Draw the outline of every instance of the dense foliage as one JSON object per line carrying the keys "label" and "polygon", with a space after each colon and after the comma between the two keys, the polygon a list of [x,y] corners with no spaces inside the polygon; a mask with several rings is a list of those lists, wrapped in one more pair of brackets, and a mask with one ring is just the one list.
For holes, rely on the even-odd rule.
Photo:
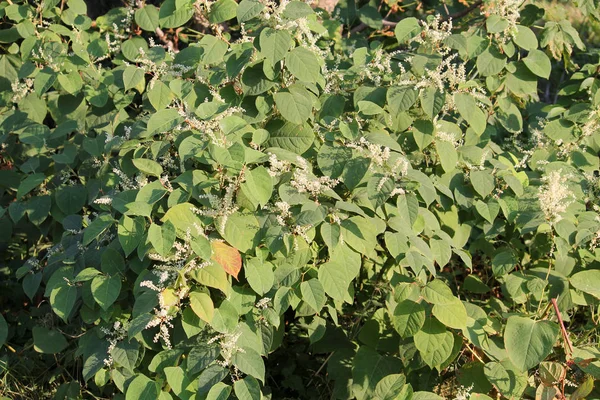
{"label": "dense foliage", "polygon": [[[518,0],[384,2],[341,0],[330,14],[301,1],[241,0],[195,0],[136,1],[98,16],[83,0],[0,1],[0,263],[0,394],[9,398],[240,399],[383,399],[600,398],[600,177],[600,66],[598,55],[563,14],[545,16],[544,3]],[[580,0],[568,5],[592,25],[600,18],[595,0]]]}

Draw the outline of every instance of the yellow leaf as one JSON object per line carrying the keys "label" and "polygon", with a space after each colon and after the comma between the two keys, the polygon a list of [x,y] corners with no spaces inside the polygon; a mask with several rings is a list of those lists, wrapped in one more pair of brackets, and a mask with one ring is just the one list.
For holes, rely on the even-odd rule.
{"label": "yellow leaf", "polygon": [[217,263],[230,275],[237,279],[242,266],[241,256],[238,250],[222,242],[213,241],[211,244],[213,252],[212,259]]}

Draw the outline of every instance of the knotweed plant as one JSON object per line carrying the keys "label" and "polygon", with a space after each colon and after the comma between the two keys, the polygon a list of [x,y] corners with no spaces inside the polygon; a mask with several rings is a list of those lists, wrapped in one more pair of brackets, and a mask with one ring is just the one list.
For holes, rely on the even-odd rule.
{"label": "knotweed plant", "polygon": [[[260,399],[591,399],[599,397],[600,207],[599,60],[592,36],[583,38],[564,16],[547,16],[540,2],[505,0],[416,1],[339,1],[330,14],[315,2],[296,0],[136,0],[101,11],[105,2],[4,0],[0,2],[0,277],[0,398]],[[567,2],[583,19],[600,20],[595,1]]]}

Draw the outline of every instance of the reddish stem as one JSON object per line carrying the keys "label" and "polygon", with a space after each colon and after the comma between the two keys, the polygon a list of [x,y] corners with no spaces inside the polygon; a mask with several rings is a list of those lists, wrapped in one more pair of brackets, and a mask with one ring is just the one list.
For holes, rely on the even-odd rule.
{"label": "reddish stem", "polygon": [[558,321],[560,325],[562,336],[568,347],[569,353],[569,357],[573,352],[573,346],[566,329],[561,315],[558,306],[557,301],[554,297],[551,301],[557,316]]}

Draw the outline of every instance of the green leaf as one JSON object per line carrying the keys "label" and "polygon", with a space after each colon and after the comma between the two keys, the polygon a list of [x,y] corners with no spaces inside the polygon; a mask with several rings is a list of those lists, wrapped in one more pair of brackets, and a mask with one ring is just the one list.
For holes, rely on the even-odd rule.
{"label": "green leaf", "polygon": [[574,275],[570,277],[570,282],[572,286],[576,289],[600,299],[600,270],[595,269],[593,270],[587,270],[575,273]]}
{"label": "green leaf", "polygon": [[268,292],[273,287],[274,281],[273,267],[271,263],[267,262],[262,262],[256,258],[251,258],[246,261],[245,268],[245,275],[251,288],[258,294],[262,296]]}
{"label": "green leaf", "polygon": [[66,74],[58,74],[58,81],[63,89],[70,94],[74,95],[82,89],[83,85],[83,81],[78,71],[74,70]]}
{"label": "green leaf", "polygon": [[57,205],[62,212],[66,215],[70,215],[78,213],[81,209],[85,206],[87,198],[87,193],[84,187],[80,185],[76,185],[72,186],[66,186],[62,188],[56,192],[56,201]]}
{"label": "green leaf", "polygon": [[198,378],[198,393],[203,393],[207,392],[216,384],[224,379],[228,374],[228,370],[221,366],[217,364],[212,364],[202,372]]}
{"label": "green leaf", "polygon": [[265,367],[264,362],[261,356],[254,350],[250,348],[246,348],[243,352],[238,352],[234,355],[232,360],[232,364],[236,366],[240,371],[257,379],[264,383],[265,375]]}
{"label": "green leaf", "polygon": [[150,226],[148,232],[148,238],[150,242],[154,248],[161,256],[166,257],[171,251],[174,243],[176,239],[176,228],[170,221],[166,221],[162,226],[157,225],[153,223]]}
{"label": "green leaf", "polygon": [[352,150],[344,146],[334,147],[325,143],[319,150],[317,157],[318,166],[322,173],[332,178],[338,178],[343,172],[346,164],[352,157]]}
{"label": "green leaf", "polygon": [[159,23],[162,28],[176,28],[182,26],[191,19],[194,14],[194,9],[190,2],[186,2],[181,6],[177,7],[177,0],[165,0],[162,4],[159,11]]}
{"label": "green leaf", "polygon": [[492,260],[492,269],[494,276],[499,277],[505,276],[509,273],[514,269],[518,262],[516,256],[512,250],[508,248],[502,248],[497,251]]}
{"label": "green leaf", "polygon": [[316,55],[309,50],[303,47],[296,47],[287,54],[285,58],[286,65],[289,71],[297,78],[302,81],[316,83],[321,75],[321,69],[319,61]]}
{"label": "green leaf", "polygon": [[159,390],[155,382],[151,380],[143,374],[139,374],[133,379],[127,388],[125,395],[125,400],[157,400],[159,397]]}
{"label": "green leaf", "polygon": [[235,212],[228,217],[225,226],[225,230],[221,233],[226,241],[241,252],[244,253],[254,249],[260,227],[258,221],[254,215],[250,214],[244,214],[239,212]]}
{"label": "green leaf", "polygon": [[261,51],[261,54],[264,54],[268,61],[273,65],[284,58],[290,48],[292,43],[292,39],[289,33],[284,30],[278,30],[270,28],[262,29],[259,39]]}
{"label": "green leaf", "polygon": [[234,392],[236,396],[239,400],[261,400],[261,394],[260,385],[254,377],[250,376],[246,376],[244,379],[238,380],[234,382]]}
{"label": "green leaf", "polygon": [[538,45],[538,41],[536,36],[534,32],[529,28],[521,25],[517,25],[517,33],[513,40],[517,46],[529,51],[537,49]]}
{"label": "green leaf", "polygon": [[476,133],[480,136],[484,131],[487,124],[487,118],[484,112],[478,107],[477,103],[472,95],[465,93],[456,93],[454,98],[457,109],[462,117],[468,122]]}
{"label": "green leaf", "polygon": [[140,217],[131,218],[127,216],[123,216],[118,226],[118,235],[119,241],[124,252],[125,256],[129,256],[138,246],[142,241],[144,237],[145,225],[144,219]]}
{"label": "green leaf", "polygon": [[383,18],[379,12],[376,8],[368,4],[366,4],[359,9],[358,12],[361,21],[365,24],[370,28],[377,29],[381,29],[383,26],[383,21],[382,23]]}
{"label": "green leaf", "polygon": [[477,63],[476,61],[477,68],[480,74],[485,77],[490,76],[497,75],[503,70],[506,65],[506,56],[501,53],[496,47],[492,46],[488,48],[477,57]]}
{"label": "green leaf", "polygon": [[454,145],[450,142],[440,140],[436,140],[436,145],[435,143],[437,153],[440,159],[440,162],[445,172],[450,172],[454,170],[458,162],[458,154]]}
{"label": "green leaf", "polygon": [[187,359],[187,368],[186,372],[189,374],[194,375],[208,367],[212,363],[216,360],[220,353],[219,347],[215,345],[208,345],[203,343],[193,347],[189,353]]}
{"label": "green leaf", "polygon": [[414,341],[415,347],[419,350],[421,357],[426,364],[432,368],[438,368],[451,356],[454,343],[454,337],[451,332],[447,331],[444,325],[443,325],[434,318],[430,317],[425,322],[421,330],[414,335]]}
{"label": "green leaf", "polygon": [[432,304],[450,304],[456,300],[451,290],[443,281],[439,279],[435,279],[427,284],[422,291],[422,295],[424,299],[428,302]]}
{"label": "green leaf", "polygon": [[509,25],[509,21],[501,16],[495,14],[491,14],[486,21],[486,26],[488,33],[499,33],[504,31]]}
{"label": "green leaf", "polygon": [[217,64],[222,62],[224,56],[228,50],[228,46],[226,42],[221,39],[211,35],[204,35],[204,36],[199,43],[200,46],[204,51],[201,58],[201,62],[206,65],[211,64]]}
{"label": "green leaf", "polygon": [[410,385],[406,385],[406,377],[401,374],[390,374],[381,379],[377,384],[375,391],[375,398],[382,400],[406,400],[412,398],[412,390]]}
{"label": "green leaf", "polygon": [[207,323],[211,323],[214,313],[214,305],[210,297],[207,293],[196,291],[189,294],[191,308],[198,317]]}
{"label": "green leaf", "polygon": [[305,1],[291,0],[286,6],[283,12],[284,17],[290,20],[295,20],[306,17],[314,13],[313,9],[308,5],[310,4],[303,2]]}
{"label": "green leaf", "polygon": [[[165,367],[164,371],[167,381],[173,392],[178,397],[183,400],[187,400],[192,399],[194,395],[192,391],[187,389],[193,384],[181,367]],[[189,374],[189,370],[185,372]]]}
{"label": "green leaf", "polygon": [[123,367],[127,370],[133,372],[138,359],[139,353],[139,345],[136,340],[128,341],[124,340],[117,343],[110,353],[114,361],[119,365]]}
{"label": "green leaf", "polygon": [[213,386],[209,391],[206,397],[206,400],[224,400],[228,399],[231,391],[231,386],[228,385],[222,382],[219,382]]}
{"label": "green leaf", "polygon": [[409,299],[406,299],[397,304],[392,315],[392,323],[395,330],[399,333],[402,338],[412,337],[421,329],[425,321],[425,309],[423,305]]}
{"label": "green leaf", "polygon": [[[363,400],[372,399],[378,382],[383,378],[391,374],[397,373],[401,371],[402,365],[399,359],[387,356],[382,356],[368,346],[361,346],[352,360],[352,392],[357,400]],[[351,396],[347,396],[349,399]]]}
{"label": "green leaf", "polygon": [[302,154],[310,148],[314,141],[315,135],[311,128],[307,124],[299,125],[279,120],[275,120],[266,125],[271,135],[270,136],[266,144],[271,147],[279,147],[285,150],[291,151],[299,155]]}
{"label": "green leaf", "polygon": [[536,75],[546,79],[550,78],[551,67],[552,69],[550,60],[546,54],[540,50],[534,49],[529,51],[528,56],[522,59],[527,68]]}
{"label": "green leaf", "polygon": [[445,104],[446,97],[445,93],[441,91],[438,87],[425,87],[421,92],[420,97],[421,103],[421,107],[427,116],[433,119],[435,117],[440,113],[443,108]]}
{"label": "green leaf", "polygon": [[219,24],[229,20],[236,17],[237,3],[233,0],[218,0],[217,2],[211,5],[209,15],[209,21],[213,24]]}
{"label": "green leaf", "polygon": [[508,318],[504,334],[504,343],[510,359],[517,369],[522,371],[526,371],[536,366],[550,354],[559,334],[559,329],[557,324],[547,320],[535,321],[528,318],[516,316],[512,316]]}
{"label": "green leaf", "polygon": [[77,297],[77,287],[70,285],[65,282],[61,282],[52,289],[50,296],[50,303],[54,312],[66,323],[68,323],[68,318],[75,304]]}
{"label": "green leaf", "polygon": [[236,11],[238,22],[243,23],[254,18],[258,16],[264,8],[264,5],[258,1],[250,0],[242,0],[239,4]]}
{"label": "green leaf", "polygon": [[337,301],[351,301],[349,294],[349,288],[351,281],[355,278],[361,265],[353,266],[352,263],[346,263],[341,260],[336,260],[332,258],[330,261],[320,265],[319,268],[318,278],[323,287],[325,293]]}
{"label": "green leaf", "polygon": [[466,328],[467,318],[467,313],[464,305],[458,298],[454,298],[454,300],[450,302],[441,304],[435,304],[432,309],[432,313],[440,322],[448,327],[456,329],[462,329]]}
{"label": "green leaf", "polygon": [[145,5],[145,6],[136,10],[134,18],[136,23],[142,29],[146,31],[154,32],[159,25],[159,9],[152,5]]}
{"label": "green leaf", "polygon": [[157,110],[161,110],[167,107],[171,102],[174,96],[170,88],[160,80],[157,80],[152,88],[148,90],[148,98],[153,107]]}
{"label": "green leaf", "polygon": [[[152,205],[160,200],[168,192],[159,179],[152,182],[143,186],[139,191],[135,199],[136,202],[140,202]],[[138,160],[143,160],[142,158]],[[149,167],[152,168],[152,166]]]}
{"label": "green leaf", "polygon": [[404,44],[409,41],[420,33],[422,29],[417,19],[413,17],[409,17],[407,18],[403,18],[396,26],[394,32],[396,38],[400,44]]}
{"label": "green leaf", "polygon": [[152,115],[148,121],[147,126],[147,134],[151,135],[159,133],[167,132],[175,128],[178,124],[182,122],[183,118],[180,116],[178,111],[174,109],[167,109],[163,110],[160,110]]}
{"label": "green leaf", "polygon": [[527,374],[519,372],[511,362],[507,359],[497,362],[490,362],[485,365],[484,370],[486,378],[505,396],[511,398],[520,398],[527,385]]}
{"label": "green leaf", "polygon": [[286,90],[274,94],[274,99],[279,111],[284,118],[290,122],[299,125],[306,121],[312,115],[312,101],[309,91],[298,85],[293,85]]}
{"label": "green leaf", "polygon": [[495,188],[495,184],[493,175],[489,171],[483,170],[475,170],[470,172],[470,177],[471,183],[476,192],[483,198],[485,198],[492,193]]}
{"label": "green leaf", "polygon": [[387,102],[389,109],[392,114],[397,114],[404,111],[408,111],[416,101],[418,97],[418,93],[413,87],[407,86],[395,86],[389,88],[386,93]]}
{"label": "green leaf", "polygon": [[143,158],[137,158],[132,160],[133,164],[138,170],[147,175],[154,176],[160,178],[163,171],[162,166],[155,161],[149,159]]}
{"label": "green leaf", "polygon": [[191,210],[195,207],[189,203],[180,203],[170,208],[165,214],[161,220],[163,222],[170,221],[175,227],[177,231],[177,235],[182,238],[185,238],[188,231],[193,234],[196,230],[196,226],[202,226],[201,222],[197,215]]}
{"label": "green leaf", "polygon": [[68,343],[64,336],[57,330],[53,330],[40,326],[36,326],[32,328],[33,338],[33,342],[35,351],[45,354],[56,354],[62,352],[68,345]]}
{"label": "green leaf", "polygon": [[[199,283],[209,287],[212,287],[220,290],[227,295],[230,289],[230,285],[227,278],[227,274],[225,271],[225,267],[220,264],[219,261],[224,262],[219,257],[216,262],[203,268],[194,270],[190,274],[191,277]],[[241,266],[241,257],[239,260]],[[212,243],[218,243],[217,241]]]}
{"label": "green leaf", "polygon": [[366,116],[378,115],[383,113],[384,111],[380,106],[375,103],[368,101],[360,100],[362,101],[358,101],[358,109],[360,113]]}
{"label": "green leaf", "polygon": [[83,241],[83,245],[86,246],[92,242],[93,240],[97,238],[109,228],[113,225],[115,221],[110,214],[101,214],[84,230]]}
{"label": "green leaf", "polygon": [[305,281],[301,283],[300,288],[303,300],[318,313],[319,313],[325,304],[326,300],[325,292],[321,283],[316,279],[310,279],[312,280]]}
{"label": "green leaf", "polygon": [[124,86],[126,91],[133,88],[137,89],[141,93],[145,90],[145,79],[144,77],[145,73],[143,69],[133,66],[127,66],[123,73],[123,80]]}
{"label": "green leaf", "polygon": [[20,184],[17,191],[17,200],[20,199],[42,183],[45,179],[45,175],[42,173],[35,173],[37,174],[28,175]]}
{"label": "green leaf", "polygon": [[102,275],[97,277],[92,280],[91,289],[93,297],[103,310],[108,310],[114,303],[120,294],[121,288],[121,279],[119,275],[109,276]]}

